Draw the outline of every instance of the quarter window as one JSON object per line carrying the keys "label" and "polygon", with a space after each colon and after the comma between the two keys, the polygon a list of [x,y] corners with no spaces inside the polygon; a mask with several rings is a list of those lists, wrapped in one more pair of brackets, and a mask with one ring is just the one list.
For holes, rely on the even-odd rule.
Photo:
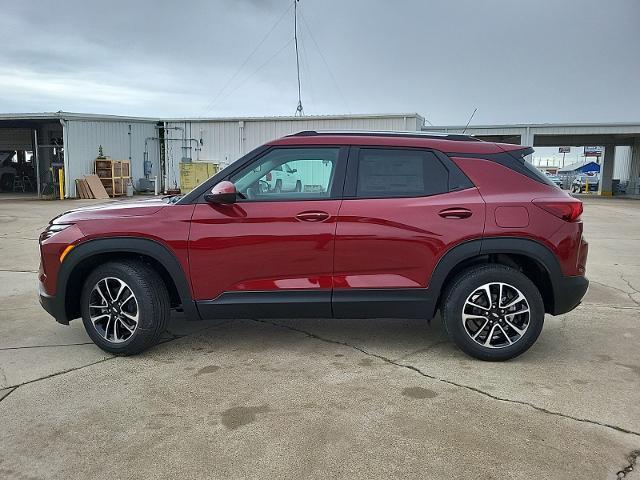
{"label": "quarter window", "polygon": [[360,148],[358,167],[356,196],[366,198],[427,196],[448,192],[449,172],[436,156],[431,152],[418,150],[380,149]]}

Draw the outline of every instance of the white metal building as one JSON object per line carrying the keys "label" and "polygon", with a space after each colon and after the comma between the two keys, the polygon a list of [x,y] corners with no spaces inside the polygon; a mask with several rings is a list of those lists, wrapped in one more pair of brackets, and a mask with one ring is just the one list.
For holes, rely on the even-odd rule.
{"label": "white metal building", "polygon": [[75,179],[94,172],[94,162],[98,154],[98,150],[101,145],[105,155],[114,159],[131,160],[132,178],[137,179],[144,176],[144,161],[145,144],[149,145],[149,138],[156,138],[155,142],[148,150],[148,157],[151,164],[150,175],[160,175],[160,159],[158,143],[158,127],[162,125],[158,119],[151,119],[103,115],[77,114],[65,112],[54,113],[0,114],[0,151],[10,151],[27,152],[33,156],[29,166],[34,179],[30,183],[34,191],[43,192],[54,182],[52,168],[64,166],[65,197],[75,197]]}
{"label": "white metal building", "polygon": [[276,138],[303,130],[322,129],[406,130],[414,131],[422,129],[424,119],[417,114],[310,116],[300,117],[221,118],[165,119],[54,112],[55,113],[0,114],[0,150],[23,152],[22,157],[34,155],[35,165],[29,165],[39,193],[53,182],[51,168],[64,166],[65,197],[76,197],[75,180],[94,171],[94,163],[101,145],[105,155],[116,160],[130,160],[134,186],[138,186],[139,179],[158,177],[164,188],[180,187],[179,166],[180,161],[204,161],[227,165],[261,144]]}
{"label": "white metal building", "polygon": [[[313,116],[297,117],[197,118],[179,119],[146,118],[57,112],[24,114],[0,114],[0,153],[15,150],[24,170],[30,171],[39,193],[52,181],[51,169],[64,166],[65,196],[75,197],[75,179],[92,172],[100,145],[105,155],[117,160],[130,160],[134,187],[143,178],[158,178],[163,188],[180,187],[180,162],[185,161],[216,163],[224,167],[261,144],[297,131],[323,129],[352,130],[393,130],[412,131],[427,130],[456,133],[463,131],[465,126],[424,126],[424,118],[416,113],[392,114]],[[469,126],[465,131],[482,139],[534,146],[572,146],[595,145],[604,146],[602,193],[610,195],[612,178],[628,177],[630,193],[638,193],[640,189],[640,123],[605,123],[600,124],[532,124]],[[0,185],[7,186],[0,176]]]}
{"label": "white metal building", "polygon": [[419,131],[424,123],[424,119],[416,113],[401,114],[312,116],[298,117],[207,118],[165,120],[165,164],[166,186],[170,187],[179,186],[179,163],[184,158],[215,163],[226,166],[255,148],[271,140],[293,133],[306,130],[327,129],[350,130],[385,130]]}

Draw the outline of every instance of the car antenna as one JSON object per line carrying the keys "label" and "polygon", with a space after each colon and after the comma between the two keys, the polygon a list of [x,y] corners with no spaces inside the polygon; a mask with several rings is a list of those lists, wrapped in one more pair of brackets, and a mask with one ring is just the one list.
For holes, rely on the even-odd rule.
{"label": "car antenna", "polygon": [[477,107],[476,107],[470,117],[465,127],[462,132],[462,134],[464,134],[475,114],[477,110]]}

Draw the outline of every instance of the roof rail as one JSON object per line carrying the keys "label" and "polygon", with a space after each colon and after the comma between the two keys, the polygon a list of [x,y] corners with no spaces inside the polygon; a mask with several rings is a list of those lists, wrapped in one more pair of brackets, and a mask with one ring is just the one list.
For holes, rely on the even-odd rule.
{"label": "roof rail", "polygon": [[450,140],[463,141],[482,141],[470,135],[422,131],[378,131],[356,130],[305,130],[293,134],[287,135],[287,137],[304,136],[329,135],[360,136],[396,137],[417,138],[426,138]]}

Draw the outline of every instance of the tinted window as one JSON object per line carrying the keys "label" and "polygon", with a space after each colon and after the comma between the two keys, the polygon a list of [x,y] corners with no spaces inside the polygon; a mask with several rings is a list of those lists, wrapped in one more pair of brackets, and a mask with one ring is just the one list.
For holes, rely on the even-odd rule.
{"label": "tinted window", "polygon": [[556,186],[551,179],[532,164],[527,161],[525,157],[533,153],[533,148],[529,149],[526,149],[508,152],[511,156],[515,158],[522,166],[527,173],[524,174],[537,181],[551,186]]}
{"label": "tinted window", "polygon": [[308,148],[282,148],[272,150],[230,177],[239,192],[245,196],[245,200],[260,201],[312,199],[330,198],[339,155],[339,148],[333,147],[310,147]]}
{"label": "tinted window", "polygon": [[427,151],[391,149],[377,149],[361,148],[359,156],[356,197],[394,197],[425,196],[448,192],[448,171],[433,153]]}

